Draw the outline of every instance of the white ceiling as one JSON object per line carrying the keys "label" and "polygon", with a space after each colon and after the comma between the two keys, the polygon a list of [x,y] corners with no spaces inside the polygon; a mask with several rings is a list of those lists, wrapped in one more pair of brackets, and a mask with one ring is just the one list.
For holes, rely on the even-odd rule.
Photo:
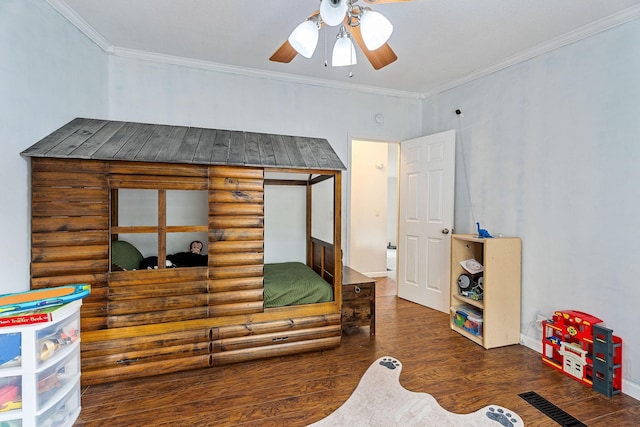
{"label": "white ceiling", "polygon": [[321,30],[319,46],[310,60],[299,55],[288,65],[267,60],[298,24],[319,7],[318,0],[46,0],[107,51],[115,55],[147,57],[162,60],[281,79],[290,79],[324,85],[361,85],[367,88],[411,95],[428,95],[548,51],[633,19],[640,17],[640,0],[418,0],[370,6],[385,15],[395,26],[389,44],[398,56],[397,61],[375,72],[362,53],[357,50],[358,64],[352,68],[355,76],[348,78],[349,68],[323,67],[326,43],[329,57],[337,31],[335,27]]}

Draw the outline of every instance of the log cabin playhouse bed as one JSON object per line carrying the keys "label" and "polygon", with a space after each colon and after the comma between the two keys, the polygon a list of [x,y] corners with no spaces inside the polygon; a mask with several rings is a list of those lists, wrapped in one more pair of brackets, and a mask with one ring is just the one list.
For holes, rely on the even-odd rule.
{"label": "log cabin playhouse bed", "polygon": [[[31,289],[36,289],[79,283],[91,283],[92,291],[81,308],[81,338],[82,384],[88,385],[338,347],[341,341],[341,172],[345,167],[326,140],[245,132],[76,118],[21,153],[30,160],[31,186]],[[271,185],[300,185],[306,187],[306,264],[332,287],[332,301],[280,307],[264,307],[264,187]],[[113,242],[144,233],[157,238],[158,269],[119,271],[112,262]],[[206,237],[206,267],[166,268],[167,244],[175,233],[200,233]],[[206,192],[205,224],[167,224],[167,194],[175,190]],[[148,225],[124,225],[119,219],[119,194],[126,190],[145,190],[157,193],[157,218]],[[320,183],[332,189],[333,217],[332,243],[311,236],[313,188]],[[296,178],[291,180],[267,178],[272,171]]]}

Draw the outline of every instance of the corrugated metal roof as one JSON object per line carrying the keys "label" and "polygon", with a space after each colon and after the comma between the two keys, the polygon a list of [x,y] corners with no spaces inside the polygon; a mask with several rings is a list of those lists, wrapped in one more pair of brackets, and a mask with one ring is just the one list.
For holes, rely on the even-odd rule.
{"label": "corrugated metal roof", "polygon": [[21,153],[25,157],[63,158],[197,164],[246,166],[278,168],[346,170],[344,165],[326,139],[213,129],[80,118],[76,118],[52,133]]}

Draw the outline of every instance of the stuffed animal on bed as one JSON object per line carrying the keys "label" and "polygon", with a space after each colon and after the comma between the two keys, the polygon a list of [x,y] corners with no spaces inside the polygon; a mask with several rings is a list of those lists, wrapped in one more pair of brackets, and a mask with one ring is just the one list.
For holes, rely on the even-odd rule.
{"label": "stuffed animal on bed", "polygon": [[[199,241],[194,241],[190,243],[188,252],[183,252],[167,255],[166,260],[166,267],[189,267],[208,266],[208,256],[201,254],[203,243]],[[140,264],[139,269],[152,269],[157,268],[158,262],[158,256],[151,256],[143,259]]]}

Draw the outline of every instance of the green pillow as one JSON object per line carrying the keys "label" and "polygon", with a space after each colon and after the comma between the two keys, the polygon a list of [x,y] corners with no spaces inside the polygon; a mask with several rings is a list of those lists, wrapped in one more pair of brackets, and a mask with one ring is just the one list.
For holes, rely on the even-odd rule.
{"label": "green pillow", "polygon": [[128,242],[124,241],[113,241],[111,245],[112,257],[112,264],[115,264],[127,270],[138,269],[140,263],[144,257],[138,250],[137,248]]}

